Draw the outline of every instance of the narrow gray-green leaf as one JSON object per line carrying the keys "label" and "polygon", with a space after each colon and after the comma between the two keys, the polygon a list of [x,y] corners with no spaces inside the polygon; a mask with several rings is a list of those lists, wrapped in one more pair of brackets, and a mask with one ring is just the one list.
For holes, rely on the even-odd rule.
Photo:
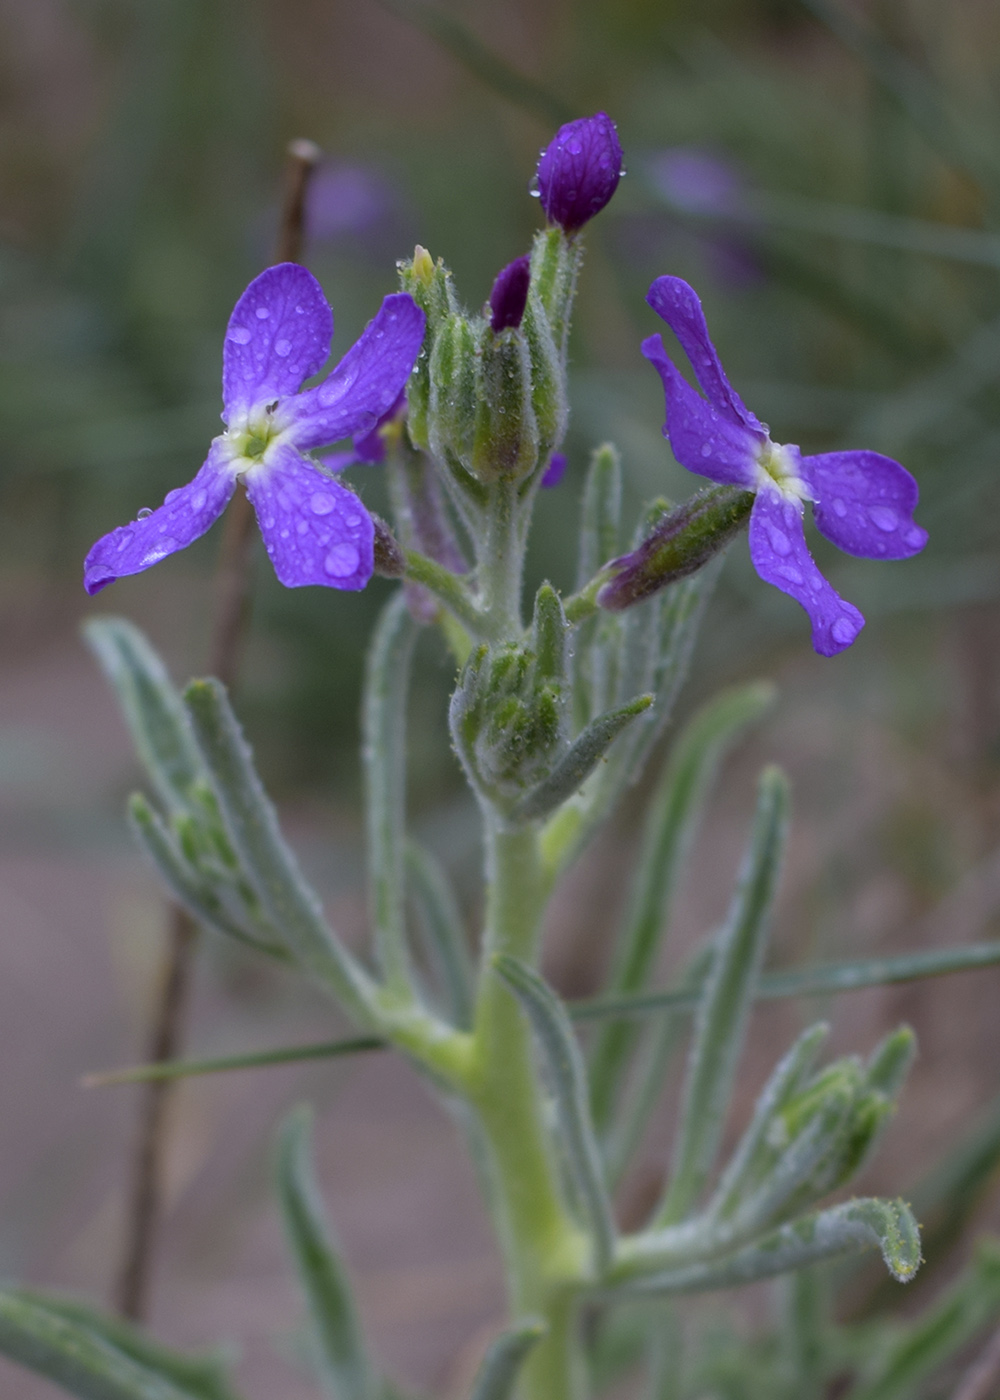
{"label": "narrow gray-green leaf", "polygon": [[722,1132],[759,968],[765,951],[770,915],[777,889],[787,825],[788,789],[784,775],[772,767],[762,774],[750,842],[726,925],[721,930],[713,964],[698,1011],[673,1157],[670,1185],[656,1219],[661,1226],[683,1219],[696,1204],[713,1165]]}
{"label": "narrow gray-green leaf", "polygon": [[891,1274],[900,1282],[910,1281],[921,1263],[919,1230],[911,1210],[904,1202],[862,1197],[781,1227],[756,1243],[727,1256],[629,1280],[605,1293],[609,1298],[656,1294],[688,1293],[734,1287],[801,1268],[846,1252],[878,1247]]}
{"label": "narrow gray-green leaf", "polygon": [[405,927],[405,856],[406,718],[411,660],[418,629],[408,609],[404,593],[400,590],[391,598],[381,615],[368,652],[362,708],[363,751],[369,872],[369,900],[377,954],[387,983],[396,991],[407,995],[411,986]]}
{"label": "narrow gray-green leaf", "polygon": [[652,706],[653,696],[645,695],[592,721],[577,738],[556,765],[551,774],[517,803],[511,814],[514,820],[526,821],[546,816],[575,793],[604,756],[617,736]]}
{"label": "narrow gray-green leaf", "polygon": [[143,1065],[85,1075],[81,1081],[86,1088],[106,1087],[121,1084],[163,1081],[223,1072],[265,1067],[322,1058],[334,1058],[387,1048],[388,1043],[377,1037],[368,1036],[287,1047],[282,1047],[215,1058],[159,1061]]}
{"label": "narrow gray-green leaf", "polygon": [[256,774],[250,752],[221,684],[211,679],[191,683],[185,692],[185,704],[199,750],[208,770],[230,840],[265,911],[300,966],[336,992],[343,1005],[363,1023],[369,1022],[370,981],[328,926],[318,898],[306,882],[293,855],[281,835],[276,814]]}
{"label": "narrow gray-green leaf", "polygon": [[178,692],[174,688],[161,660],[139,629],[123,618],[103,617],[89,619],[83,626],[84,636],[116,691],[138,755],[161,799],[172,811],[185,808],[190,787],[203,775],[203,769]]}
{"label": "narrow gray-green leaf", "polygon": [[[758,719],[773,699],[774,688],[765,682],[727,690],[704,706],[683,729],[672,749],[666,773],[650,805],[622,937],[616,951],[608,990],[619,994],[637,991],[648,982],[666,929],[679,875],[696,834],[703,805],[724,752],[747,725]],[[591,1104],[597,1131],[605,1132],[615,1103],[623,1070],[635,1041],[636,1029],[623,1021],[603,1027],[590,1057]]]}
{"label": "narrow gray-green leaf", "polygon": [[460,1028],[468,1028],[472,1021],[474,975],[464,928],[453,891],[444,870],[432,853],[414,841],[409,841],[406,848],[407,875],[444,992],[448,1011],[454,1024]]}
{"label": "narrow gray-green leaf", "polygon": [[179,1384],[168,1372],[148,1364],[127,1353],[99,1331],[46,1305],[43,1301],[12,1289],[0,1291],[0,1353],[50,1380],[81,1400],[206,1400],[206,1393],[190,1384]]}
{"label": "narrow gray-green leaf", "polygon": [[528,1017],[544,1054],[559,1115],[564,1155],[574,1180],[593,1243],[596,1268],[599,1277],[605,1270],[614,1255],[615,1229],[610,1201],[603,1177],[600,1154],[590,1117],[586,1077],[582,1056],[563,1004],[538,974],[524,963],[508,955],[499,955],[494,962],[495,968],[513,990]]}
{"label": "narrow gray-green leaf", "polygon": [[521,1368],[528,1355],[547,1330],[545,1322],[540,1319],[526,1319],[525,1321],[503,1333],[492,1343],[481,1365],[474,1382],[470,1400],[510,1400],[514,1393]]}
{"label": "narrow gray-green leaf", "polygon": [[320,1348],[323,1378],[332,1400],[377,1400],[376,1382],[365,1349],[347,1276],[329,1234],[322,1202],[311,1166],[311,1113],[304,1106],[292,1111],[282,1127],[278,1145],[277,1182],[286,1235],[308,1303]]}
{"label": "narrow gray-green leaf", "polygon": [[209,882],[188,864],[160,817],[141,794],[136,793],[129,799],[128,812],[130,826],[138,843],[155,866],[175,897],[201,923],[269,955],[285,961],[289,959],[288,951],[277,943],[267,942],[249,931],[230,917]]}
{"label": "narrow gray-green leaf", "polygon": [[618,554],[621,510],[622,480],[621,459],[615,446],[606,442],[593,451],[584,489],[577,574],[577,588],[583,588],[602,565]]}

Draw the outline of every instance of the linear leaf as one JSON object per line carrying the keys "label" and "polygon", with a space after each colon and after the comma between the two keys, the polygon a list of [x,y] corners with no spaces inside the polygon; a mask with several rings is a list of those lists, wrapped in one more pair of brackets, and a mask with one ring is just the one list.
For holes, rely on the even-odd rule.
{"label": "linear leaf", "polygon": [[548,1067],[558,1110],[565,1158],[573,1175],[593,1243],[597,1273],[602,1274],[610,1263],[615,1245],[615,1229],[610,1201],[604,1182],[599,1150],[591,1121],[583,1060],[570,1022],[561,1001],[536,972],[521,961],[506,955],[498,955],[494,961],[495,967],[517,996],[536,1034]]}
{"label": "linear leaf", "polygon": [[188,864],[161,818],[140,793],[130,797],[128,808],[129,824],[138,843],[155,866],[175,897],[199,922],[271,956],[288,961],[288,951],[277,943],[265,941],[251,933],[229,916],[212,885]]}
{"label": "linear leaf", "polygon": [[[664,778],[650,805],[622,938],[617,949],[610,979],[610,991],[621,994],[639,990],[651,975],[665,931],[680,872],[694,838],[704,802],[723,754],[747,725],[758,719],[773,699],[774,688],[764,682],[723,691],[693,717],[675,742]],[[599,1035],[590,1058],[591,1107],[599,1133],[605,1130],[617,1098],[621,1076],[635,1040],[635,1028],[621,1021],[608,1026]]]}
{"label": "linear leaf", "polygon": [[579,735],[556,765],[551,774],[516,804],[511,813],[511,819],[525,821],[545,817],[575,793],[602,759],[618,735],[654,705],[653,695],[640,696],[618,709],[609,712],[592,721]]}
{"label": "linear leaf", "polygon": [[795,1270],[849,1251],[878,1247],[891,1274],[901,1283],[912,1279],[921,1262],[919,1230],[910,1208],[904,1202],[864,1197],[788,1224],[759,1241],[728,1256],[628,1280],[607,1290],[607,1298],[655,1294],[687,1293],[733,1287]]}
{"label": "linear leaf", "polygon": [[376,948],[384,976],[394,989],[405,994],[412,987],[406,946],[404,853],[405,831],[406,717],[411,660],[418,629],[408,609],[402,589],[392,597],[381,614],[368,654],[362,708],[363,742],[362,746],[369,870],[369,898]]}
{"label": "linear leaf", "polygon": [[788,796],[787,781],[777,768],[762,773],[751,839],[727,922],[721,932],[697,1017],[673,1159],[671,1181],[656,1220],[663,1226],[684,1218],[695,1205],[715,1159],[767,937],[769,918],[776,893],[787,826]]}
{"label": "linear leaf", "polygon": [[469,1028],[472,1022],[474,976],[462,921],[453,892],[445,872],[432,853],[414,841],[409,841],[406,848],[407,875],[445,994],[448,1010],[455,1025],[461,1028]]}
{"label": "linear leaf", "polygon": [[264,909],[299,965],[335,991],[341,1001],[362,1023],[368,1023],[370,986],[365,974],[329,928],[316,895],[307,884],[292,853],[282,837],[275,812],[254,769],[251,753],[229,704],[224,687],[217,680],[192,681],[183,695],[198,747],[209,772],[228,835]]}
{"label": "linear leaf", "polygon": [[129,1352],[112,1340],[107,1329],[95,1327],[56,1304],[52,1306],[38,1296],[5,1289],[0,1292],[0,1353],[59,1385],[82,1400],[221,1400],[227,1393],[220,1390],[217,1374],[206,1390],[207,1375],[197,1381],[198,1365],[195,1361],[184,1382],[177,1380],[175,1363],[153,1362],[131,1353],[141,1349],[148,1358],[155,1349],[132,1346]]}
{"label": "linear leaf", "polygon": [[272,1066],[320,1058],[332,1058],[388,1048],[389,1043],[373,1035],[290,1047],[281,1047],[260,1051],[207,1059],[163,1061],[116,1070],[87,1074],[82,1081],[84,1087],[90,1088],[192,1077],[214,1073]]}
{"label": "linear leaf", "polygon": [[618,554],[622,490],[622,468],[620,455],[613,444],[606,443],[593,450],[583,492],[577,575],[577,588],[583,588],[603,564]]}
{"label": "linear leaf", "polygon": [[377,1400],[376,1384],[365,1349],[346,1273],[329,1235],[323,1205],[311,1166],[311,1114],[304,1106],[294,1110],[285,1121],[278,1141],[277,1182],[286,1235],[308,1303],[320,1346],[323,1380],[333,1400]]}
{"label": "linear leaf", "polygon": [[545,1334],[547,1327],[543,1320],[528,1319],[500,1335],[491,1345],[478,1371],[471,1394],[471,1400],[510,1400],[514,1393],[521,1367],[530,1351]]}
{"label": "linear leaf", "polygon": [[203,775],[203,767],[178,693],[170,681],[164,665],[140,630],[123,618],[92,618],[83,625],[83,634],[116,691],[138,755],[161,799],[172,810],[184,809],[191,786]]}

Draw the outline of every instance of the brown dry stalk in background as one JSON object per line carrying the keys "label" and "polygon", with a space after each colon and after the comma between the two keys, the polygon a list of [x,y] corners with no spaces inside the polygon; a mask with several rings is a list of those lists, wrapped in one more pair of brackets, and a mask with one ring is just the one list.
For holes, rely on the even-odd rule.
{"label": "brown dry stalk in background", "polygon": [[996,1395],[1000,1394],[1000,1329],[992,1336],[980,1354],[966,1372],[954,1393],[951,1400],[993,1400]]}
{"label": "brown dry stalk in background", "polygon": [[[115,1291],[116,1308],[128,1319],[143,1320],[147,1314],[156,1236],[162,1209],[164,1165],[168,1143],[168,1108],[173,1086],[168,1080],[142,1086],[135,1144],[130,1164],[127,1213],[121,1264]],[[228,687],[235,683],[249,612],[253,510],[243,488],[239,486],[225,515],[215,581],[215,594],[208,669]],[[148,1061],[163,1062],[180,1054],[195,952],[197,926],[188,913],[179,906],[171,906],[168,944],[158,982],[149,1040]],[[297,262],[301,259],[306,194],[310,178],[321,153],[311,141],[297,140],[288,146],[285,187],[275,262]]]}

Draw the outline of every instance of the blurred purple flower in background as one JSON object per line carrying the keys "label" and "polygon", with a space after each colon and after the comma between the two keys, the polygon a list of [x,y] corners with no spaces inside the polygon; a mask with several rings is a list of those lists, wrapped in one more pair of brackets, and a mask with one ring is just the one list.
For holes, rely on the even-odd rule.
{"label": "blurred purple flower in background", "polygon": [[[643,160],[643,169],[649,183],[661,199],[676,213],[707,219],[748,221],[751,216],[746,175],[740,166],[729,158],[704,148],[689,146],[678,146],[660,150]],[[747,239],[731,228],[723,230],[701,228],[697,232],[697,240],[707,257],[710,273],[724,285],[742,287],[759,281],[762,275],[758,261]]]}
{"label": "blurred purple flower in background", "polygon": [[540,486],[544,488],[554,488],[560,484],[565,474],[568,463],[567,457],[562,453],[554,452],[551,456],[547,467],[541,479]]}
{"label": "blurred purple flower in background", "polygon": [[346,236],[362,236],[382,223],[395,209],[398,202],[396,192],[385,178],[372,169],[360,166],[323,164],[316,170],[310,182],[306,213],[306,237],[315,242],[331,241]]}
{"label": "blurred purple flower in background", "polygon": [[541,155],[532,192],[539,194],[545,214],[551,223],[559,224],[567,234],[573,234],[604,208],[613,196],[622,174],[623,155],[614,122],[602,111],[590,117],[575,120],[562,126]]}
{"label": "blurred purple flower in background", "polygon": [[663,430],[679,463],[696,474],[756,493],[749,526],[749,549],[757,574],[797,600],[811,618],[814,650],[832,656],[852,644],[865,622],[860,612],[839,596],[821,574],[806,545],[803,526],[804,502],[810,500],[819,532],[845,552],[860,557],[894,559],[908,558],[923,549],[928,534],[912,520],[919,493],[915,480],[897,461],[864,449],[803,457],[797,446],[777,444],[732,388],[709,336],[701,304],[693,289],[680,278],[664,276],[653,282],[646,300],[672,329],[690,361],[705,399],[688,384],[665,352],[661,336],[655,334],[642,343],[643,354],[659,371],[665,388],[667,420]]}
{"label": "blurred purple flower in background", "polygon": [[363,589],[373,571],[373,523],[357,496],[326,474],[305,453],[344,438],[368,434],[397,403],[423,342],[424,314],[407,294],[389,295],[353,347],[319,385],[301,392],[302,382],[319,371],[328,357],[334,320],[319,283],[303,266],[286,262],[267,269],[252,282],[240,298],[229,321],[223,349],[223,418],[227,431],[213,441],[206,460],[192,482],[168,494],[163,505],[98,540],[85,559],[84,584],[91,595],[122,576],[140,572],[201,537],[221,514],[242,476],[278,579],[288,587],[316,584],[343,589]]}

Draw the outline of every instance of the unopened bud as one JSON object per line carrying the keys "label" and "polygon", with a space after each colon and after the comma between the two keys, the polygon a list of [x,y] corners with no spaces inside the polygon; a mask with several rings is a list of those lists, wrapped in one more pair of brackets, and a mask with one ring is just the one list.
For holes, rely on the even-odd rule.
{"label": "unopened bud", "polygon": [[605,113],[599,112],[590,117],[576,120],[561,127],[541,156],[537,171],[538,192],[549,222],[560,225],[567,234],[573,234],[607,205],[614,193],[621,177],[623,156],[614,123]]}
{"label": "unopened bud", "polygon": [[605,567],[612,575],[597,593],[597,604],[610,611],[622,611],[659,591],[666,586],[699,570],[730,543],[747,521],[755,498],[754,493],[729,486],[716,486],[700,492],[662,517],[649,536],[630,553],[612,561]]}
{"label": "unopened bud", "polygon": [[494,283],[489,300],[491,311],[491,328],[495,334],[507,329],[520,327],[526,306],[531,275],[530,257],[526,255],[517,259],[501,270]]}

